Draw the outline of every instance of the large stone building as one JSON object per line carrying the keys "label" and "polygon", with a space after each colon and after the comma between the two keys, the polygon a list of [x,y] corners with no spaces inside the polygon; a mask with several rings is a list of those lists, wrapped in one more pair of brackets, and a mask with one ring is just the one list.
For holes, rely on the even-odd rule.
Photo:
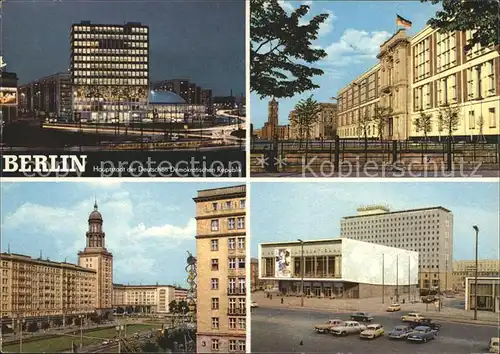
{"label": "large stone building", "polygon": [[[453,262],[453,289],[459,290],[463,290],[465,287],[465,282],[467,277],[475,277],[475,268],[476,270],[475,260],[458,260]],[[482,260],[478,260],[478,277],[500,277],[500,260],[484,260],[480,259]]]}
{"label": "large stone building", "polygon": [[278,287],[281,294],[287,295],[301,295],[302,278],[304,282],[304,296],[322,298],[343,297],[347,298],[390,297],[397,298],[403,294],[415,296],[415,291],[418,280],[418,253],[397,248],[384,246],[347,239],[338,238],[334,239],[264,243],[259,245],[259,278],[268,281],[278,281]]}
{"label": "large stone building", "polygon": [[270,140],[286,140],[290,139],[290,125],[279,125],[279,104],[274,97],[268,103],[268,120],[261,129],[255,130],[255,134],[259,139]]}
{"label": "large stone building", "polygon": [[184,300],[187,293],[186,289],[177,288],[170,285],[133,285],[113,284],[113,308],[121,307],[125,310],[131,310],[132,312],[155,313],[169,313],[169,304],[173,301],[182,299],[181,294],[184,294]]}
{"label": "large stone building", "polygon": [[78,262],[80,267],[95,270],[97,273],[97,281],[95,285],[96,301],[96,309],[102,311],[109,311],[112,307],[113,279],[113,255],[106,249],[105,240],[105,234],[103,230],[103,219],[101,214],[98,210],[97,202],[95,202],[94,209],[89,216],[88,223],[89,227],[86,236],[86,246],[83,251],[78,253]]}
{"label": "large stone building", "polygon": [[366,206],[358,209],[358,215],[344,217],[341,221],[341,237],[414,251],[419,253],[419,288],[424,289],[438,288],[444,291],[452,288],[452,259],[453,237],[453,215],[451,211],[442,207],[434,207],[397,211],[392,211],[384,206]]}
{"label": "large stone building", "polygon": [[[321,110],[318,114],[317,120],[310,126],[309,139],[318,140],[335,138],[336,134],[337,120],[337,103],[319,103]],[[306,133],[304,128],[294,122],[296,113],[295,111],[291,111],[289,115],[290,125],[290,139],[306,139]]]}
{"label": "large stone building", "polygon": [[198,266],[197,283],[197,353],[226,352],[246,352],[246,300],[247,296],[246,277],[246,185],[206,190],[200,190],[194,199],[196,206],[197,234],[197,262]]}
{"label": "large stone building", "polygon": [[416,129],[414,119],[422,113],[431,115],[431,131],[426,133],[431,139],[438,140],[448,135],[448,130],[439,123],[438,116],[446,105],[457,108],[459,116],[459,123],[452,132],[457,139],[479,139],[483,137],[496,141],[499,131],[500,99],[500,57],[498,52],[492,48],[484,48],[477,45],[466,53],[463,49],[471,32],[457,32],[442,34],[428,26],[410,38],[402,28],[381,45],[378,56],[379,62],[338,92],[339,116],[339,137],[344,138],[360,138],[364,136],[364,125],[368,137],[378,137],[378,128],[376,122],[370,121],[374,116],[376,107],[391,107],[392,111],[382,130],[382,138],[396,140],[421,139],[425,133]]}

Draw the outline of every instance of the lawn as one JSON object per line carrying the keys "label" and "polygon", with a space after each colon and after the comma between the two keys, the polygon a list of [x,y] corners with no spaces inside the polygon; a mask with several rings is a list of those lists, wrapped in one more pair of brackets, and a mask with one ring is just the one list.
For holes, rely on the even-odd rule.
{"label": "lawn", "polygon": [[[62,336],[46,339],[40,339],[35,341],[23,342],[23,352],[36,353],[50,353],[66,351],[71,349],[72,342],[79,346],[80,340],[80,332],[77,330],[75,335],[69,336]],[[83,333],[83,345],[85,346],[98,343],[106,339],[112,338],[116,336],[116,331],[114,327],[110,328]],[[140,324],[127,325],[127,335],[130,335],[138,331],[144,331],[159,327],[158,325]],[[4,346],[5,353],[19,353],[19,344],[14,345]]]}

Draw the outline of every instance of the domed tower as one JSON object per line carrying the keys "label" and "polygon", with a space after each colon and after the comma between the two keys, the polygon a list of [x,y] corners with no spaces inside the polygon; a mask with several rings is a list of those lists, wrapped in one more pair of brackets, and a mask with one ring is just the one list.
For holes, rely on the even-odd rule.
{"label": "domed tower", "polygon": [[111,253],[106,250],[105,243],[105,233],[103,230],[103,218],[98,209],[97,200],[94,204],[94,209],[90,214],[88,220],[88,230],[86,233],[86,246],[84,250],[78,253],[79,262],[79,266],[96,271],[95,283],[96,281],[95,306],[96,310],[103,312],[112,309],[113,266],[113,257]]}

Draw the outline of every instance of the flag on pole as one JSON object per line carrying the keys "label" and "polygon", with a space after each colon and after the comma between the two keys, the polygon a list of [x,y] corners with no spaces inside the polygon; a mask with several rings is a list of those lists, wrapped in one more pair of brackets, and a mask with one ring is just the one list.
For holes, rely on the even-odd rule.
{"label": "flag on pole", "polygon": [[396,24],[397,26],[401,26],[407,29],[408,29],[412,26],[412,22],[404,18],[399,15],[397,15]]}

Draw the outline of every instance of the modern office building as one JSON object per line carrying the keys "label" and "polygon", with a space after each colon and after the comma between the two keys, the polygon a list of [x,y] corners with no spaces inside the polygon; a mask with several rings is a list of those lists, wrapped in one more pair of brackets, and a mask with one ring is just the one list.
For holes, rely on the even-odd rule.
{"label": "modern office building", "polygon": [[38,320],[49,321],[66,316],[90,313],[95,311],[97,303],[97,295],[95,290],[98,279],[98,275],[96,269],[90,269],[64,262],[57,262],[45,259],[10,253],[0,253],[1,282],[1,315],[5,322],[12,320],[40,321]]}
{"label": "modern office building", "polygon": [[411,37],[401,28],[393,36],[381,45],[378,56],[379,62],[367,71],[340,90],[337,95],[339,107],[338,120],[340,138],[359,138],[364,136],[365,125],[368,137],[378,137],[377,123],[363,117],[374,118],[376,107],[391,107],[392,111],[386,119],[386,123],[382,130],[382,138],[395,140],[422,139],[425,133],[415,128],[415,118],[423,113],[431,116],[431,131],[427,132],[427,136],[437,141],[448,135],[447,128],[440,124],[438,117],[447,105],[456,108],[460,121],[451,134],[458,139],[487,139],[496,141],[499,134],[500,86],[500,55],[494,48],[485,48],[477,45],[468,52],[463,50],[467,40],[471,36],[471,32],[457,32],[442,34],[428,26]]}
{"label": "modern office building", "polygon": [[88,221],[88,230],[86,234],[86,246],[83,251],[78,253],[78,262],[79,266],[87,269],[91,269],[97,271],[97,281],[94,289],[96,296],[96,310],[99,312],[110,312],[113,306],[112,302],[113,286],[113,255],[107,250],[105,242],[105,233],[103,230],[103,219],[101,214],[98,210],[97,201],[94,205],[94,210],[90,213]]}
{"label": "modern office building", "polygon": [[358,215],[343,217],[341,221],[341,237],[418,252],[419,256],[419,288],[424,289],[438,288],[444,291],[452,288],[452,265],[453,229],[453,215],[451,211],[442,207],[434,207],[397,211],[392,211],[386,206],[375,205],[358,208]]}
{"label": "modern office building", "polygon": [[70,75],[66,73],[58,73],[56,74],[41,78],[33,82],[19,86],[19,102],[18,106],[19,114],[25,116],[45,118],[52,118],[71,119],[72,107],[72,88]]}
{"label": "modern office building", "polygon": [[200,190],[194,200],[196,204],[197,236],[197,262],[198,266],[197,283],[197,353],[228,352],[246,352],[246,300],[247,296],[246,279],[246,185],[229,187],[206,190]]}
{"label": "modern office building", "polygon": [[[477,284],[477,310],[490,311],[500,313],[500,277],[496,276],[497,277],[478,277]],[[475,291],[476,287],[475,277],[467,277],[465,280],[465,310],[474,310],[476,301]]]}
{"label": "modern office building", "polygon": [[[475,260],[460,260],[458,261],[453,261],[453,289],[457,290],[461,290],[465,289],[465,281],[467,277],[475,277],[475,268],[476,270]],[[487,260],[480,259],[478,262],[478,277],[500,277],[500,260]]]}
{"label": "modern office building", "polygon": [[73,88],[73,109],[76,119],[85,119],[97,122],[127,122],[133,113],[142,112],[146,110],[149,87],[149,27],[136,22],[129,22],[124,25],[92,24],[89,20],[72,25],[70,37],[71,47],[71,61],[70,65],[71,81]]}
{"label": "modern office building", "polygon": [[393,297],[397,299],[403,294],[414,295],[418,279],[418,253],[416,252],[349,239],[334,238],[322,240],[303,240],[284,242],[263,243],[259,245],[259,278],[268,281],[278,281],[279,292],[285,295],[300,295],[302,280],[304,285],[304,295],[310,297],[328,298],[339,297],[352,298],[385,297]]}
{"label": "modern office building", "polygon": [[121,308],[126,311],[131,310],[132,312],[149,313],[156,313],[160,314],[165,313],[169,313],[169,304],[176,299],[176,295],[178,291],[174,286],[168,285],[133,285],[113,284],[113,308]]}

